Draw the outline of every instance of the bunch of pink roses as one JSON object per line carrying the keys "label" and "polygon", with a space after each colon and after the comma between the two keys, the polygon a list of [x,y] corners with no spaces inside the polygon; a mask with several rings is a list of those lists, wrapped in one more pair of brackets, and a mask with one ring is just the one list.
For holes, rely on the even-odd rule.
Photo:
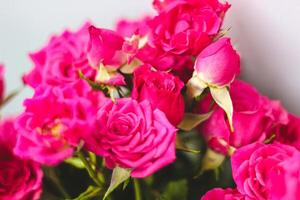
{"label": "bunch of pink roses", "polygon": [[[124,19],[118,22],[115,30],[98,28],[88,22],[76,32],[67,30],[58,36],[53,36],[45,47],[30,56],[34,66],[31,71],[23,76],[23,82],[34,90],[34,95],[24,101],[24,110],[16,119],[3,120],[0,125],[0,170],[0,199],[40,199],[42,184],[42,173],[40,165],[44,166],[45,171],[50,168],[57,168],[65,163],[76,168],[85,168],[92,181],[89,188],[75,199],[109,198],[118,199],[113,192],[122,182],[124,189],[132,177],[136,200],[147,199],[149,191],[154,199],[192,199],[188,188],[185,196],[181,197],[155,189],[155,181],[151,180],[155,175],[164,176],[166,166],[175,173],[179,173],[176,163],[183,162],[180,156],[190,154],[201,162],[197,177],[202,180],[209,171],[218,171],[230,159],[232,170],[232,174],[236,187],[220,188],[218,184],[210,186],[196,198],[206,200],[220,199],[271,200],[283,199],[296,200],[300,198],[300,118],[287,112],[278,101],[271,100],[261,94],[250,84],[237,79],[240,72],[240,58],[222,26],[226,12],[230,7],[229,3],[222,3],[217,0],[154,0],[153,5],[157,14],[132,21]],[[197,132],[194,139],[204,144],[194,148],[186,138],[192,132]],[[0,81],[1,101],[5,102],[3,95],[4,83]],[[186,187],[191,177],[182,178]],[[198,171],[191,170],[195,176]],[[68,194],[61,192],[68,199]]]}

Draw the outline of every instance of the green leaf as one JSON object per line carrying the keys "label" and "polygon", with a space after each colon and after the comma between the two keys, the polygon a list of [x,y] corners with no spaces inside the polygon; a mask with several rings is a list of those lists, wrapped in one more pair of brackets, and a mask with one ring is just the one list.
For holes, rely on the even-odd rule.
{"label": "green leaf", "polygon": [[194,128],[198,126],[198,125],[206,120],[211,116],[212,112],[208,112],[210,113],[201,114],[187,113],[186,112],[183,119],[179,125],[176,127],[178,128],[185,131],[190,131]]}
{"label": "green leaf", "polygon": [[24,87],[21,88],[16,90],[12,92],[7,96],[0,102],[0,109],[6,105],[8,103],[14,98],[22,91]]}
{"label": "green leaf", "polygon": [[179,134],[176,138],[176,149],[182,151],[190,153],[198,154],[201,152],[198,150],[189,149],[184,142],[180,137]]}
{"label": "green leaf", "polygon": [[210,87],[211,94],[216,103],[224,110],[227,116],[229,122],[230,128],[233,133],[234,130],[232,121],[233,113],[233,107],[230,95],[228,90],[227,87],[219,88],[214,87]]}
{"label": "green leaf", "polygon": [[212,150],[213,149],[208,148],[206,152],[202,161],[202,164],[200,170],[196,176],[194,177],[196,178],[201,175],[206,171],[210,170],[214,170],[220,167],[220,166],[223,162],[225,159],[225,155],[219,153]]}
{"label": "green leaf", "polygon": [[85,191],[79,195],[79,196],[72,200],[88,200],[94,197],[100,196],[101,194],[101,188],[94,186],[89,186],[86,191]]}
{"label": "green leaf", "polygon": [[182,180],[174,181],[168,183],[165,189],[162,194],[162,196],[158,199],[171,200],[186,200],[187,198],[187,190],[188,192],[187,185],[187,180],[183,179]]}
{"label": "green leaf", "polygon": [[72,165],[72,166],[77,168],[80,169],[84,169],[85,167],[85,166],[81,159],[77,157],[72,157],[70,158],[65,160],[66,163]]}
{"label": "green leaf", "polygon": [[228,33],[231,29],[231,27],[225,29],[221,29],[217,35],[215,36],[214,41],[217,41],[218,40],[222,37],[228,34]]}
{"label": "green leaf", "polygon": [[87,82],[92,88],[92,89],[96,90],[100,90],[106,93],[108,92],[108,88],[103,84],[101,84],[97,83],[92,80],[91,80],[84,75],[81,71],[78,71],[78,73],[79,77]]}
{"label": "green leaf", "polygon": [[130,178],[131,169],[127,169],[121,168],[117,166],[117,167],[114,168],[111,179],[110,185],[104,196],[103,200],[107,199],[107,198],[118,186],[129,178]]}
{"label": "green leaf", "polygon": [[123,188],[121,189],[125,190],[128,185],[130,181],[130,178],[128,178],[128,179],[124,181],[123,186]]}

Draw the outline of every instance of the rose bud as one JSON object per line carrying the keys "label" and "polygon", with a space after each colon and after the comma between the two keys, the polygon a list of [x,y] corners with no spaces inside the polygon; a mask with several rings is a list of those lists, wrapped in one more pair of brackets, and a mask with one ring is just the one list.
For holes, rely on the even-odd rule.
{"label": "rose bud", "polygon": [[212,44],[203,50],[198,56],[196,60],[194,68],[197,76],[208,85],[210,86],[223,87],[228,85],[234,80],[235,76],[239,74],[240,70],[240,58],[236,51],[234,50],[232,46],[229,38],[223,38]]}
{"label": "rose bud", "polygon": [[194,71],[193,77],[189,81],[187,85],[188,90],[187,91],[189,97],[195,97],[201,95],[201,94],[205,88],[209,87],[211,92],[212,96],[217,104],[226,112],[232,132],[233,130],[232,121],[232,117],[233,109],[231,99],[227,88],[233,81],[240,71],[240,58],[236,51],[234,50],[232,46],[229,38],[223,38],[212,44],[203,50],[198,56],[195,62]]}
{"label": "rose bud", "polygon": [[113,31],[106,29],[100,29],[90,25],[89,30],[90,38],[89,42],[87,55],[90,65],[94,68],[98,70],[95,80],[98,82],[110,85],[124,85],[125,83],[124,77],[116,71],[126,62],[126,54],[122,51],[122,47],[124,42],[124,38],[117,33]]}

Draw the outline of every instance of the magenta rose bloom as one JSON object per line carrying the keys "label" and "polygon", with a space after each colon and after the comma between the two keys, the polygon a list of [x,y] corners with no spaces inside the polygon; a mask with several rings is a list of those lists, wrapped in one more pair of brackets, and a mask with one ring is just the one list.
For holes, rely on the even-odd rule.
{"label": "magenta rose bloom", "polygon": [[244,195],[240,194],[236,189],[226,188],[228,189],[214,188],[206,193],[201,199],[202,200],[246,200]]}
{"label": "magenta rose bloom", "polygon": [[219,31],[225,14],[230,5],[226,4],[222,4],[217,0],[204,1],[186,0],[172,1],[166,0],[168,1],[155,1],[154,4],[157,9],[158,7],[159,14],[148,22],[151,29],[149,44],[166,52],[170,52],[174,54],[180,54],[187,53],[195,56],[200,53],[200,51],[212,42],[213,38]]}
{"label": "magenta rose bloom", "polygon": [[80,80],[74,83],[61,86],[55,86],[42,85],[36,88],[34,96],[30,99],[24,100],[25,111],[16,119],[16,128],[20,134],[14,152],[21,157],[29,158],[45,165],[54,165],[73,155],[74,149],[83,138],[88,136],[93,129],[95,122],[95,116],[100,103],[101,103],[104,98],[101,92],[92,91],[89,85],[83,81]]}
{"label": "magenta rose bloom", "polygon": [[2,101],[4,97],[5,88],[4,77],[4,67],[0,62],[0,101]]}
{"label": "magenta rose bloom", "polygon": [[195,67],[194,65],[196,75],[205,83],[209,85],[221,87],[225,86],[230,84],[240,72],[240,58],[237,52],[233,48],[229,38],[223,38],[210,45],[201,52],[198,56],[195,62]]}
{"label": "magenta rose bloom", "polygon": [[[278,143],[267,145],[260,143],[253,143],[237,150],[233,155],[231,159],[233,177],[240,193],[251,199],[263,200],[267,199],[272,200],[286,199],[295,200],[299,198],[300,180],[300,171],[299,164],[300,152],[294,147]],[[288,197],[286,198],[280,198],[282,197]]]}
{"label": "magenta rose bloom", "polygon": [[140,67],[135,70],[133,79],[134,85],[132,93],[132,97],[140,101],[147,100],[151,103],[153,107],[159,109],[165,113],[169,121],[175,126],[179,124],[182,121],[184,113],[184,101],[181,91],[184,85],[184,83],[178,78],[167,72],[155,71],[151,70],[151,66],[145,65]]}
{"label": "magenta rose bloom", "polygon": [[113,168],[117,166],[133,170],[132,171],[130,176],[140,178],[150,175],[159,169],[171,163],[175,160],[175,142],[176,130],[168,120],[163,112],[158,109],[153,109],[149,101],[138,102],[135,100],[128,98],[117,99],[115,103],[111,101],[102,107],[100,109],[97,114],[97,123],[98,129],[86,142],[87,148],[98,155],[103,156],[107,167],[109,168]]}
{"label": "magenta rose bloom", "polygon": [[[233,133],[230,132],[228,121],[224,111],[216,105],[213,107],[214,111],[211,117],[201,125],[200,130],[201,133],[208,142],[211,148],[221,153],[226,154],[228,147],[231,146],[238,148],[245,145],[258,141],[262,142],[275,133],[275,128],[288,123],[288,114],[282,107],[278,101],[272,101],[261,95],[254,87],[247,83],[236,79],[231,85],[230,90],[234,110],[233,115],[233,124],[235,128]],[[205,100],[200,103],[199,108],[200,113],[208,112],[207,108],[213,99],[209,95]],[[213,139],[213,143],[209,141]]]}
{"label": "magenta rose bloom", "polygon": [[[123,19],[118,22],[115,31],[127,39],[123,45],[123,50],[132,54],[131,57],[136,58],[144,63],[150,64],[156,69],[162,71],[169,71],[178,77],[185,82],[189,80],[192,75],[194,62],[192,58],[189,54],[181,55],[175,55],[170,52],[166,52],[158,47],[150,45],[149,35],[151,31],[151,27],[149,26],[149,22],[153,19],[150,17],[145,17],[138,20],[127,20]],[[128,45],[131,49],[131,51],[128,51]],[[135,43],[131,41],[135,38]]]}
{"label": "magenta rose bloom", "polygon": [[41,84],[45,84],[55,85],[67,83],[75,81],[79,79],[78,72],[80,71],[92,80],[97,72],[89,65],[87,58],[87,50],[89,39],[88,27],[91,25],[87,22],[82,28],[75,32],[72,32],[67,30],[59,36],[53,36],[47,45],[39,51],[35,53],[30,55],[31,59],[34,64],[34,68],[28,74],[24,75],[23,79],[25,84],[29,85],[34,88]]}
{"label": "magenta rose bloom", "polygon": [[0,200],[35,200],[39,199],[42,189],[42,180],[43,174],[41,169],[39,165],[33,161],[29,160],[22,159],[13,154],[13,150],[16,140],[17,136],[17,132],[14,128],[14,119],[6,119],[0,123]]}
{"label": "magenta rose bloom", "polygon": [[291,158],[285,160],[273,169],[270,173],[268,183],[267,183],[270,187],[269,199],[276,200],[281,200],[286,199],[291,200],[295,200],[299,199],[300,195],[300,155],[299,153],[295,153]]}
{"label": "magenta rose bloom", "polygon": [[289,120],[290,121],[286,124],[279,127],[276,132],[276,141],[296,147],[299,151],[300,149],[300,118],[292,114],[289,114],[288,118]]}

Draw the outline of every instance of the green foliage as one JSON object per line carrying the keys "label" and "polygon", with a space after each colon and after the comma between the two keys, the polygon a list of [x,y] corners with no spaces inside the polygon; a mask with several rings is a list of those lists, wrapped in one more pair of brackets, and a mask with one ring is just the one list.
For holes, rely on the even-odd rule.
{"label": "green foliage", "polygon": [[121,168],[117,166],[117,167],[114,168],[111,179],[110,185],[105,194],[103,200],[107,199],[107,198],[110,194],[112,192],[122,183],[128,179],[130,178],[130,176],[131,170],[127,169]]}
{"label": "green foliage", "polygon": [[95,197],[100,197],[101,193],[101,188],[93,186],[89,186],[86,191],[85,191],[78,196],[79,197],[72,199],[75,200],[89,200]]}
{"label": "green foliage", "polygon": [[181,180],[169,182],[166,187],[161,196],[158,197],[157,200],[186,200],[187,198],[187,191],[188,193],[187,184],[187,180],[183,179],[181,179]]}
{"label": "green foliage", "polygon": [[83,162],[77,157],[72,157],[70,158],[65,160],[65,163],[69,164],[79,169],[84,169],[85,167]]}

